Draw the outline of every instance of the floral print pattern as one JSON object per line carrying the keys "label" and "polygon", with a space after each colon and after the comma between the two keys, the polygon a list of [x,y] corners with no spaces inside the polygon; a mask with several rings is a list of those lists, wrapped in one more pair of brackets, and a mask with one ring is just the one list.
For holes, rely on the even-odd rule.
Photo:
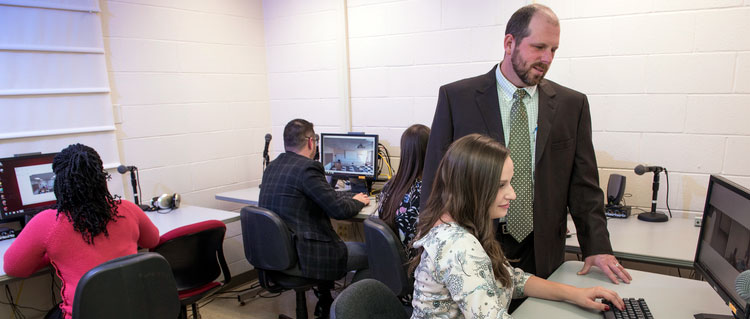
{"label": "floral print pattern", "polygon": [[[421,180],[416,180],[404,197],[397,211],[394,223],[397,227],[399,239],[400,239],[404,248],[407,253],[409,258],[413,257],[413,250],[411,250],[409,245],[414,238],[416,233],[416,228],[419,212],[421,187],[422,183]],[[386,192],[382,192],[379,196],[378,201],[383,204],[388,195]],[[379,208],[379,216],[383,207],[382,204]]]}
{"label": "floral print pattern", "polygon": [[490,259],[477,239],[462,227],[455,223],[444,223],[432,228],[426,236],[412,244],[415,248],[424,247],[420,262],[415,271],[415,279],[412,305],[414,310],[411,318],[511,318],[507,311],[507,307],[511,299],[523,297],[525,283],[531,275],[509,265],[505,264],[511,276],[511,286],[504,288],[499,281],[495,280]]}

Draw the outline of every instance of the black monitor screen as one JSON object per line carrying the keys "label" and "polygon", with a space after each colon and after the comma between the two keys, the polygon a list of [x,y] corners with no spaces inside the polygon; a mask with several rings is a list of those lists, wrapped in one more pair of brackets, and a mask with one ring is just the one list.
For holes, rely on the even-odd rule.
{"label": "black monitor screen", "polygon": [[750,268],[750,190],[734,183],[722,177],[712,175],[709,182],[708,189],[701,230],[694,263],[695,269],[699,271],[726,302],[730,305],[730,309],[740,318],[746,318],[748,313],[748,304],[740,297],[735,289],[735,281],[739,273]]}
{"label": "black monitor screen", "polygon": [[52,170],[52,162],[56,153],[52,153],[0,159],[0,205],[0,218],[4,219],[22,216],[28,214],[33,214],[53,206],[56,202],[53,186],[54,187],[55,176]]}
{"label": "black monitor screen", "polygon": [[354,176],[375,177],[376,168],[378,137],[377,135],[360,135],[338,134],[322,133],[320,142],[321,150],[321,161],[324,166],[327,175],[341,175]]}

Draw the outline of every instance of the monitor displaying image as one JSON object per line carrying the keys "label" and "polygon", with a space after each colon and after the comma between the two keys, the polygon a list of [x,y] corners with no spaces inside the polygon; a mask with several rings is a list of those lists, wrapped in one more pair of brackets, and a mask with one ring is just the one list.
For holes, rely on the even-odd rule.
{"label": "monitor displaying image", "polygon": [[35,165],[15,168],[16,176],[18,183],[19,191],[23,206],[44,202],[55,201],[54,190],[53,191],[55,176],[52,172],[52,166],[49,162],[48,164]]}
{"label": "monitor displaying image", "polygon": [[731,303],[733,310],[740,319],[747,316],[749,306],[747,302],[741,298],[735,288],[735,280],[741,272],[750,269],[750,190],[721,177],[713,175],[710,178],[699,240],[694,263],[695,270],[704,277],[726,302]]}
{"label": "monitor displaying image", "polygon": [[320,145],[321,149],[321,161],[324,166],[327,175],[343,175],[373,177],[375,176],[376,167],[378,135],[360,135],[334,134],[322,133]]}
{"label": "monitor displaying image", "polygon": [[0,209],[0,219],[23,216],[28,214],[32,215],[41,210],[52,207],[56,204],[56,198],[54,192],[55,175],[52,169],[52,163],[56,153],[49,154],[38,154],[18,157],[0,158],[0,198],[2,205]]}

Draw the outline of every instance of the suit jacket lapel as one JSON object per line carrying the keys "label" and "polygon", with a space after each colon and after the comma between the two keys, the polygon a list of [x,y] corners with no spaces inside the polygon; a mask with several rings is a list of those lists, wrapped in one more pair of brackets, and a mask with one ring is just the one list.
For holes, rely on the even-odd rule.
{"label": "suit jacket lapel", "polygon": [[498,141],[502,144],[505,145],[499,104],[495,74],[496,65],[490,72],[485,75],[484,80],[484,84],[477,88],[475,97],[477,105],[482,116],[482,119],[490,136]]}
{"label": "suit jacket lapel", "polygon": [[556,94],[555,90],[549,85],[546,80],[542,80],[539,85],[539,106],[537,130],[535,165],[538,164],[545,150],[545,146],[549,137],[553,121],[557,107],[557,104],[554,98]]}

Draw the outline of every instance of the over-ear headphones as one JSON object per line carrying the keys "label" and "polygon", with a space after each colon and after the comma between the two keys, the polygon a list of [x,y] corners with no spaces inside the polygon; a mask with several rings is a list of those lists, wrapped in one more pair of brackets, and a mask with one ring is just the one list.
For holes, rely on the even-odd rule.
{"label": "over-ear headphones", "polygon": [[152,202],[151,200],[151,205],[154,210],[163,209],[174,209],[179,208],[181,200],[181,196],[176,193],[171,194],[163,194],[157,197],[153,197]]}

